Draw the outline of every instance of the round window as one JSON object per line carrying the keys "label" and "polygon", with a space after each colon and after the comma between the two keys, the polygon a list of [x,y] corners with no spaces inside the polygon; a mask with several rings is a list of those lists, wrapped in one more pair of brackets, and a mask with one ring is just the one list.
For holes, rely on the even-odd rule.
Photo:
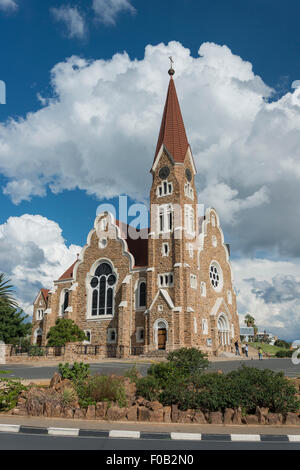
{"label": "round window", "polygon": [[219,291],[222,289],[223,285],[223,278],[222,271],[218,263],[214,261],[214,262],[211,263],[209,272],[210,280],[210,281],[212,285],[215,290]]}

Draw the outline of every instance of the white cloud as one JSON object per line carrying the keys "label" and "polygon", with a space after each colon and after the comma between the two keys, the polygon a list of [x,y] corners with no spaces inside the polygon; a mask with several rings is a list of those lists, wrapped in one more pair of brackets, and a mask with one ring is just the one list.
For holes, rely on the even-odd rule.
{"label": "white cloud", "polygon": [[93,9],[96,15],[97,19],[105,24],[110,24],[114,25],[116,22],[116,17],[123,11],[127,11],[132,14],[136,13],[136,10],[131,3],[130,0],[93,0]]}
{"label": "white cloud", "polygon": [[18,9],[18,7],[17,3],[13,0],[0,0],[0,10],[7,11],[14,11]]}
{"label": "white cloud", "polygon": [[[300,290],[299,286],[300,280],[300,263],[293,261],[275,261],[264,259],[256,259],[245,258],[232,261],[236,291],[237,291],[238,310],[240,314],[245,315],[248,311],[253,315],[260,330],[266,329],[277,335],[281,338],[290,340],[295,339],[300,339],[300,326],[299,322],[300,302]],[[243,318],[241,318],[241,325],[244,325]]]}
{"label": "white cloud", "polygon": [[56,21],[63,22],[67,29],[67,36],[70,38],[82,38],[85,36],[86,32],[85,22],[84,19],[76,7],[64,6],[59,7],[61,8],[52,8],[50,10],[54,17]]}
{"label": "white cloud", "polygon": [[81,247],[73,245],[67,247],[62,236],[62,230],[57,223],[39,215],[33,215],[25,214],[19,217],[10,217],[4,224],[0,225],[0,261],[1,271],[5,272],[11,279],[13,284],[16,288],[16,294],[21,305],[27,313],[31,314],[33,301],[38,292],[41,287],[48,288],[52,288],[52,281],[58,278],[76,259],[76,254],[80,252]]}
{"label": "white cloud", "polygon": [[115,55],[111,60],[87,60],[74,56],[54,66],[51,76],[53,98],[39,97],[42,107],[39,111],[28,114],[24,119],[10,120],[0,126],[0,171],[9,179],[4,191],[16,203],[35,195],[43,196],[47,187],[56,192],[77,187],[103,199],[125,193],[143,201],[148,195],[151,181],[148,172],[152,162],[161,119],[168,81],[168,56],[173,55],[175,59],[175,81],[189,138],[198,170],[197,183],[201,203],[214,206],[219,211],[222,224],[233,253],[252,254],[259,250],[269,251],[272,255],[300,256],[300,244],[298,234],[300,227],[300,106],[300,87],[274,101],[267,102],[273,91],[253,71],[250,63],[233,54],[228,47],[205,42],[199,49],[200,56],[195,58],[178,42],[147,46],[143,60],[131,60],[126,53]]}

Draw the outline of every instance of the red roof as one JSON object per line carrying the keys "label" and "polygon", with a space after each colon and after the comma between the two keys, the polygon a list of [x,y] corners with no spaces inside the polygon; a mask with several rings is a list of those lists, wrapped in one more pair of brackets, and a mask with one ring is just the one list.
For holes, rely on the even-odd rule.
{"label": "red roof", "polygon": [[155,154],[156,157],[163,143],[173,158],[175,162],[183,163],[189,144],[187,138],[184,124],[173,78],[171,76],[170,80],[167,95],[162,121]]}
{"label": "red roof", "polygon": [[77,259],[62,275],[58,280],[71,279],[73,278],[73,273],[74,267],[77,261]]}
{"label": "red roof", "polygon": [[148,262],[148,234],[149,230],[148,228],[139,230],[132,227],[135,231],[140,232],[141,237],[135,239],[131,238],[130,233],[130,227],[131,226],[117,220],[115,222],[120,229],[122,237],[126,240],[128,247],[129,251],[133,256],[135,260],[135,266],[138,267],[147,266]]}
{"label": "red roof", "polygon": [[48,297],[49,289],[47,289],[41,288],[41,292],[43,296],[46,303],[47,303]]}

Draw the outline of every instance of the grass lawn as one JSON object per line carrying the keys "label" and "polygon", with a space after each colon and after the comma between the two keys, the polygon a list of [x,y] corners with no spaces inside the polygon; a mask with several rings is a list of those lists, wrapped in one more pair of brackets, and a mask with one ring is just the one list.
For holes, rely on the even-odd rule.
{"label": "grass lawn", "polygon": [[251,342],[253,343],[248,343],[249,345],[256,349],[262,348],[263,352],[267,353],[271,355],[275,355],[277,351],[284,349],[282,347],[274,346],[273,346],[269,344],[256,342]]}

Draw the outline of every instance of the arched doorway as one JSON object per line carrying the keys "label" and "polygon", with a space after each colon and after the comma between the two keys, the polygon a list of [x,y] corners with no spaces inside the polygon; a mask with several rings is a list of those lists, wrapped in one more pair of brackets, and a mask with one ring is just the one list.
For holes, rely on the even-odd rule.
{"label": "arched doorway", "polygon": [[219,314],[218,323],[218,333],[219,345],[221,346],[225,346],[230,345],[230,332],[228,319],[224,313]]}
{"label": "arched doorway", "polygon": [[42,336],[43,332],[41,328],[40,328],[36,330],[34,334],[35,340],[36,341],[34,341],[37,346],[42,346]]}
{"label": "arched doorway", "polygon": [[168,337],[168,325],[166,321],[164,320],[157,320],[154,327],[155,329],[155,337],[156,345],[158,350],[166,350],[167,341]]}

